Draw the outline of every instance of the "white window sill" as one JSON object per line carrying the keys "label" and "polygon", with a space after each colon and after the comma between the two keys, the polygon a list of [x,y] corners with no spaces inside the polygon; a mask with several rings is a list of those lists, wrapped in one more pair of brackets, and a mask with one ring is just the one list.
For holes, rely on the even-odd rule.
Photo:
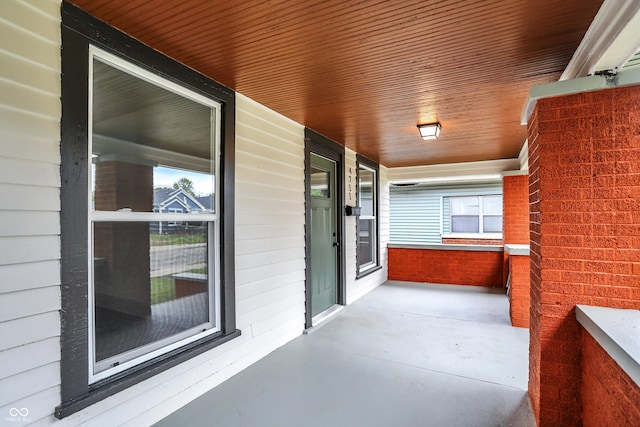
{"label": "white window sill", "polygon": [[514,255],[529,256],[530,254],[530,245],[520,244],[505,244],[504,247],[506,252],[510,255]]}

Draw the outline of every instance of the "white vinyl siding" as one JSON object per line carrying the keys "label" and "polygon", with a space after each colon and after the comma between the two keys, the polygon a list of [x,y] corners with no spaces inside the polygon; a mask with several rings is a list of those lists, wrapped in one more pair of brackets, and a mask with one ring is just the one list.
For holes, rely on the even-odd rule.
{"label": "white vinyl siding", "polygon": [[54,407],[59,404],[60,364],[60,270],[60,220],[60,101],[60,0],[31,1],[0,1],[0,140],[0,338],[0,413],[2,422],[11,423],[10,408],[28,408],[28,420],[36,424],[51,421]]}
{"label": "white vinyl siding", "polygon": [[390,233],[392,242],[397,243],[436,244],[441,243],[440,228],[440,197],[436,192],[424,191],[418,191],[413,187],[400,187],[392,186],[390,192],[391,204],[390,208],[391,214],[391,225]]}
{"label": "white vinyl siding", "polygon": [[390,206],[391,216],[390,226],[391,242],[396,243],[429,244],[442,244],[442,236],[451,233],[449,197],[490,194],[502,194],[501,183],[483,183],[452,186],[406,185],[392,185],[390,189],[391,207]]}
{"label": "white vinyl siding", "polygon": [[[237,95],[236,156],[236,299],[238,328],[256,338],[269,333],[291,338],[300,333],[304,327],[304,282],[305,278],[304,247],[304,128],[241,95]],[[265,351],[271,351],[277,347],[268,346]]]}
{"label": "white vinyl siding", "polygon": [[[345,246],[346,272],[345,277],[347,285],[347,300],[350,295],[349,289],[355,286],[358,268],[357,265],[357,239],[356,228],[357,216],[345,216],[345,227],[343,241]],[[345,149],[345,177],[344,181],[345,185],[345,201],[352,206],[357,205],[356,194],[356,180],[355,182],[357,164],[356,161],[356,153],[349,149]],[[352,200],[348,200],[350,192]],[[351,175],[351,184],[349,182],[349,176]],[[351,174],[349,172],[351,168]]]}

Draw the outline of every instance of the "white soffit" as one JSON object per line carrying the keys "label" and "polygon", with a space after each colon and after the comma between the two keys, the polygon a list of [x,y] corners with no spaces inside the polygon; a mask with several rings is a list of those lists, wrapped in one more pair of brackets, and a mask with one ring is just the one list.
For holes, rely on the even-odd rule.
{"label": "white soffit", "polygon": [[451,164],[443,164],[420,166],[388,168],[388,181],[393,184],[422,183],[444,184],[448,183],[491,182],[501,180],[503,172],[511,170],[517,170],[521,167],[518,159],[503,159],[499,160],[483,161]]}
{"label": "white soffit", "polygon": [[623,71],[625,69],[636,67],[640,67],[640,51],[638,51],[632,58],[627,61],[623,67]]}
{"label": "white soffit", "polygon": [[615,72],[640,50],[640,0],[606,0],[601,7],[561,77],[561,81],[587,76],[596,72],[610,70]]}

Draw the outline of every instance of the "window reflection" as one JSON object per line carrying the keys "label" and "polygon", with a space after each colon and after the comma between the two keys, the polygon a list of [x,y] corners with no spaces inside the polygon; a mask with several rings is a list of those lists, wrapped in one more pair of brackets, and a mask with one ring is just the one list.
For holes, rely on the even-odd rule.
{"label": "window reflection", "polygon": [[329,171],[319,169],[314,167],[311,172],[311,197],[318,197],[327,198],[331,197],[329,188],[330,182]]}
{"label": "window reflection", "polygon": [[105,59],[95,55],[92,62],[93,74],[91,116],[91,178],[89,218],[92,224],[91,242],[93,261],[90,287],[92,310],[90,343],[94,358],[93,379],[100,379],[204,336],[220,331],[219,278],[209,260],[215,260],[217,235],[216,180],[220,109],[218,104],[186,89],[115,58]]}
{"label": "window reflection", "polygon": [[96,362],[100,362],[108,358],[181,333],[209,321],[209,306],[207,238],[207,223],[192,223],[188,226],[167,234],[158,234],[158,223],[131,222],[101,222],[94,225],[94,285]]}

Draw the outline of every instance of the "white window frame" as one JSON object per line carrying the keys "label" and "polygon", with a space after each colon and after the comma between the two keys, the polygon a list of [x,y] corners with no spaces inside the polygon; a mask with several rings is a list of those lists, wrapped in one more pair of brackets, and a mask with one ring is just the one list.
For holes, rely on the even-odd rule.
{"label": "white window frame", "polygon": [[[184,211],[184,209],[180,208],[168,208],[168,213],[183,213]],[[182,224],[182,222],[177,222],[173,221],[168,223],[169,226],[177,226]]]}
{"label": "white window frame", "polygon": [[[459,198],[465,198],[474,197],[478,198],[479,208],[478,218],[479,224],[479,233],[462,233],[454,232],[452,223],[453,211],[451,207],[449,209],[449,217],[446,219],[449,223],[450,233],[441,235],[444,238],[463,238],[486,239],[503,239],[503,233],[485,233],[483,229],[484,225],[483,216],[484,218],[484,206],[483,199],[486,197],[497,197],[495,196],[503,197],[503,194],[485,194],[481,195],[467,194],[465,195],[453,195],[449,196],[449,206],[451,206],[452,199]],[[495,215],[487,215],[491,217]],[[503,212],[501,216],[505,214]],[[442,230],[442,223],[441,228]]]}
{"label": "white window frame", "polygon": [[[214,206],[213,213],[198,213],[196,218],[191,213],[161,213],[157,212],[101,211],[94,210],[91,194],[92,188],[92,174],[88,173],[88,234],[89,238],[88,247],[88,344],[89,384],[97,382],[188,344],[220,332],[222,328],[220,268],[220,222],[218,216],[220,209],[220,196],[219,185],[221,142],[221,104],[133,64],[90,44],[89,49],[88,152],[93,153],[92,107],[93,103],[93,65],[95,59],[141,79],[211,108],[212,112],[212,135],[214,171]],[[180,222],[193,221],[208,222],[208,269],[209,321],[175,335],[117,355],[96,363],[95,358],[95,323],[93,269],[94,223],[101,222]],[[92,155],[88,157],[89,172],[92,167]],[[120,364],[117,357],[125,357],[124,361]],[[104,367],[111,364],[110,368]]]}

